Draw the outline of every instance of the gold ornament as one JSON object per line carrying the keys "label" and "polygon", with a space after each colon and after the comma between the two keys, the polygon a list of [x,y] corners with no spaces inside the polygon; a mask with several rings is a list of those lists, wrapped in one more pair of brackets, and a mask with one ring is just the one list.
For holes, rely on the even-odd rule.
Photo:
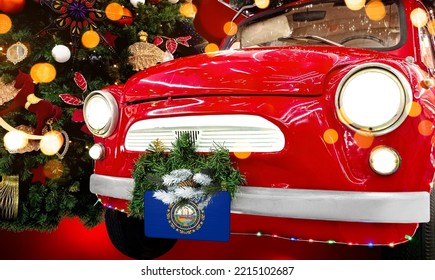
{"label": "gold ornament", "polygon": [[148,40],[148,33],[142,30],[138,33],[140,42],[147,42]]}
{"label": "gold ornament", "polygon": [[15,98],[19,90],[14,87],[15,82],[14,82],[7,84],[6,84],[1,81],[0,82],[0,105],[2,105],[7,102]]}
{"label": "gold ornament", "polygon": [[153,44],[147,43],[148,35],[146,32],[142,31],[138,33],[141,42],[133,43],[133,45],[129,46],[128,50],[131,55],[129,58],[129,64],[133,66],[133,70],[136,71],[142,70],[155,65],[164,61],[165,56],[165,52]]}
{"label": "gold ornament", "polygon": [[11,176],[2,176],[2,180],[0,183],[0,218],[5,219],[14,219],[18,216],[19,188],[19,175],[13,175]]}
{"label": "gold ornament", "polygon": [[52,159],[45,163],[43,170],[44,176],[50,179],[57,179],[61,177],[63,175],[64,171],[64,166],[60,160],[56,159]]}
{"label": "gold ornament", "polygon": [[6,56],[8,60],[14,64],[16,64],[24,60],[28,55],[28,49],[25,45],[20,42],[19,42],[10,46],[7,50]]}

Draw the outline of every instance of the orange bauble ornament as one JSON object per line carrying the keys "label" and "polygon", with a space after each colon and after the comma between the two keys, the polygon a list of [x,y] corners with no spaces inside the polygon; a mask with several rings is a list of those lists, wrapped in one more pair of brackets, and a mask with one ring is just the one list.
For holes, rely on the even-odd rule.
{"label": "orange bauble ornament", "polygon": [[8,14],[13,14],[21,12],[24,9],[26,2],[25,0],[0,0],[0,10]]}

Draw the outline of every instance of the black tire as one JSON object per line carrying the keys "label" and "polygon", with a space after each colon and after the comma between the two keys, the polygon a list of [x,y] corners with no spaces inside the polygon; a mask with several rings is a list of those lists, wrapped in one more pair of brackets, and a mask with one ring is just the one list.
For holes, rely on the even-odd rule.
{"label": "black tire", "polygon": [[386,259],[397,259],[420,260],[435,260],[435,190],[432,190],[430,197],[430,221],[427,223],[421,224],[412,238],[412,240],[406,243],[398,245],[393,248],[385,248],[383,252],[383,257]]}
{"label": "black tire", "polygon": [[106,208],[105,217],[105,222],[108,235],[112,243],[120,252],[129,257],[135,259],[151,260],[159,257],[168,252],[175,244],[177,240],[175,239],[149,238],[144,235],[144,221],[140,219],[130,218],[124,213]]}

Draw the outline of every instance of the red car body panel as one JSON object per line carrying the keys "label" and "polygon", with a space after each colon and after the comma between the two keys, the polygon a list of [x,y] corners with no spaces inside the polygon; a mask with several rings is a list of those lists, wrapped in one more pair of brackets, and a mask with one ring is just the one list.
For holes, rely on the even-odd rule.
{"label": "red car body panel", "polygon": [[[120,117],[115,132],[107,138],[95,138],[95,142],[103,144],[106,150],[104,160],[95,161],[95,174],[131,178],[134,162],[141,153],[128,151],[124,147],[126,132],[136,121],[145,119],[197,115],[244,114],[261,116],[276,125],[285,134],[285,145],[283,151],[268,153],[253,152],[246,160],[233,157],[235,166],[246,176],[247,185],[271,188],[283,188],[375,192],[400,192],[419,191],[430,192],[434,172],[433,133],[422,135],[418,128],[423,120],[433,123],[435,108],[433,90],[422,85],[422,77],[430,76],[422,70],[424,66],[419,59],[418,31],[408,22],[405,43],[398,48],[385,52],[329,46],[265,48],[223,51],[214,55],[205,54],[178,59],[148,69],[134,75],[125,85],[107,87],[119,103]],[[339,82],[348,71],[356,65],[371,62],[381,63],[395,68],[408,79],[412,87],[413,101],[422,107],[422,113],[417,116],[410,116],[394,131],[374,138],[373,143],[367,147],[359,145],[354,132],[338,119],[334,101]],[[402,224],[327,221],[231,214],[231,232],[236,233],[266,233],[296,239],[329,241],[356,244],[393,244],[405,242],[416,230],[418,223]],[[401,155],[402,163],[397,172],[389,176],[381,176],[373,172],[368,163],[372,148],[381,145],[392,147]],[[99,196],[107,207],[126,210],[128,201],[103,196]],[[339,137],[333,145],[323,139],[327,129],[335,129]],[[412,10],[420,5],[414,1],[403,1],[407,19]],[[195,24],[204,26],[210,23],[200,16]],[[415,57],[416,65],[404,61],[407,56]]]}

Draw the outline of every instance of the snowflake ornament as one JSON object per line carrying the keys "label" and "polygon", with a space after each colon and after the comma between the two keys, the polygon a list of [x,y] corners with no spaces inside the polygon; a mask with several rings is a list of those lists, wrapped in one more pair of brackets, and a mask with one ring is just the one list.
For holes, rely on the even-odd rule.
{"label": "snowflake ornament", "polygon": [[46,6],[59,15],[51,24],[43,29],[39,34],[44,34],[54,30],[64,30],[69,28],[71,37],[74,47],[77,47],[77,44],[81,37],[83,29],[96,31],[99,35],[101,39],[105,42],[104,36],[101,35],[98,31],[97,21],[103,21],[106,17],[103,11],[94,8],[95,0],[40,0],[40,4]]}

